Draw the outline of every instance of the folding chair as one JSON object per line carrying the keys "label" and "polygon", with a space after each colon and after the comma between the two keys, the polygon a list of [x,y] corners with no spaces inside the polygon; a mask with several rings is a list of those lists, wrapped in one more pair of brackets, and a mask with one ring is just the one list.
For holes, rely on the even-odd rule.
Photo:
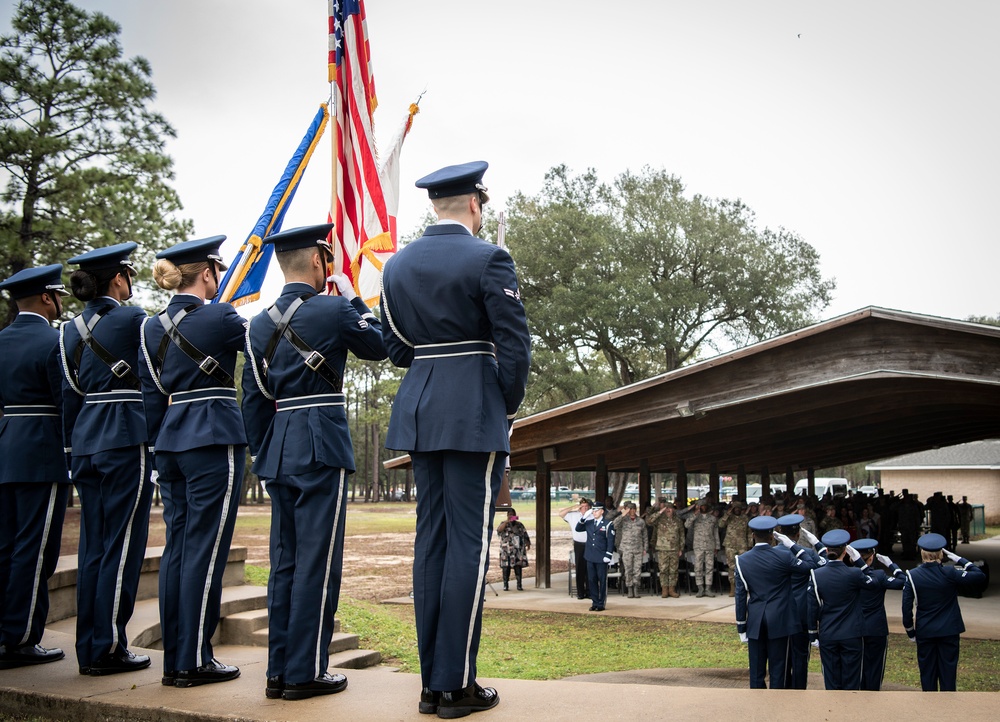
{"label": "folding chair", "polygon": [[570,549],[568,557],[568,595],[575,598],[576,594],[574,588],[574,579],[576,575],[575,549]]}
{"label": "folding chair", "polygon": [[713,586],[716,586],[716,591],[721,595],[723,590],[722,583],[723,577],[727,583],[731,588],[733,583],[728,565],[728,559],[723,551],[720,550],[716,553]]}

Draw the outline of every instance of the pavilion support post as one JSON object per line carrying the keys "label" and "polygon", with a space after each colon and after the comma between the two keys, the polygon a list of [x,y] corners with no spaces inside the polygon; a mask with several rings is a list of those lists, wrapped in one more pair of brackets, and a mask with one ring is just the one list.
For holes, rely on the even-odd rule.
{"label": "pavilion support post", "polygon": [[744,464],[739,464],[737,471],[737,496],[744,501],[746,501],[747,495],[747,476]]}
{"label": "pavilion support post", "polygon": [[683,461],[680,461],[677,468],[676,477],[675,501],[681,509],[687,507],[688,491],[688,484],[686,467]]}
{"label": "pavilion support post", "polygon": [[794,492],[794,488],[795,482],[794,472],[791,466],[786,467],[785,478],[786,491],[790,490]]}
{"label": "pavilion support post", "polygon": [[609,492],[609,485],[608,472],[604,455],[602,454],[597,457],[595,477],[595,503],[599,503],[603,504]]}
{"label": "pavilion support post", "polygon": [[807,488],[809,496],[815,496],[815,470],[813,467],[809,467],[807,471]]}
{"label": "pavilion support post", "polygon": [[717,463],[711,463],[709,471],[709,493],[717,502],[720,501],[720,486],[718,468]]}
{"label": "pavilion support post", "polygon": [[771,484],[769,470],[765,466],[761,472],[761,497],[763,497],[771,494]]}
{"label": "pavilion support post", "polygon": [[542,450],[537,452],[535,484],[536,490],[536,519],[535,560],[536,569],[535,580],[535,588],[542,589],[551,588],[551,496],[549,491],[551,487],[552,476],[550,467],[544,460]]}
{"label": "pavilion support post", "polygon": [[651,476],[647,459],[640,460],[639,479],[639,513],[644,514],[650,505],[651,489]]}

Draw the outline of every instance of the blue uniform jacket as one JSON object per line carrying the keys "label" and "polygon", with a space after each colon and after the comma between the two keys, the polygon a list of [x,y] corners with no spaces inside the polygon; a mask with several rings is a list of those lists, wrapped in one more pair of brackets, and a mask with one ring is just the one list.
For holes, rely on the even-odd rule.
{"label": "blue uniform jacket", "polygon": [[[407,245],[386,263],[383,272],[383,336],[390,359],[396,366],[409,368],[393,402],[386,442],[387,448],[417,452],[447,450],[475,452],[509,451],[509,425],[524,396],[530,362],[530,339],[512,258],[506,251],[471,235],[463,226],[449,223],[429,226],[422,237]],[[493,342],[496,355],[473,354],[444,356],[455,343],[470,341]],[[439,348],[419,349],[413,347],[443,344]]]}
{"label": "blue uniform jacket", "polygon": [[883,636],[889,633],[884,603],[886,589],[902,590],[905,583],[905,573],[898,565],[892,564],[889,574],[882,570],[874,570],[870,573],[874,583],[866,586],[861,590],[861,606],[863,618],[863,636]]}
{"label": "blue uniform jacket", "polygon": [[768,638],[786,637],[799,630],[799,620],[795,614],[795,605],[792,593],[792,577],[798,575],[806,576],[818,564],[803,546],[795,545],[790,549],[780,546],[773,547],[766,543],[758,543],[751,549],[736,557],[736,602],[735,606],[738,633],[746,633],[750,639],[759,639],[762,623],[766,620]]}
{"label": "blue uniform jacket", "polygon": [[[173,342],[168,342],[161,370],[157,354],[166,332],[158,317],[154,316],[144,321],[142,337],[143,362],[139,367],[149,439],[157,451],[180,452],[212,445],[241,445],[246,443],[243,420],[235,396],[235,384],[230,386],[232,396],[223,392],[220,397],[201,400],[191,400],[194,395],[183,393],[204,389],[222,390],[219,382],[199,369],[196,363]],[[181,334],[199,350],[219,362],[221,368],[232,377],[235,369],[237,353],[245,348],[246,322],[229,303],[205,304],[199,297],[188,294],[175,294],[165,309],[172,319],[189,306],[195,306],[181,321],[178,327]],[[170,395],[180,393],[176,399]]]}
{"label": "blue uniform jacket", "polygon": [[979,568],[964,558],[960,558],[954,567],[934,562],[929,562],[907,571],[902,598],[902,621],[908,636],[923,639],[961,634],[965,628],[957,598],[957,587],[980,585],[985,579],[985,575]]}
{"label": "blue uniform jacket", "polygon": [[[799,627],[796,632],[806,632],[808,628],[808,601],[810,576],[804,575],[794,575],[791,580],[793,599],[796,617]],[[803,547],[805,557],[809,558],[817,569],[827,563],[826,548],[818,542],[813,549]]]}
{"label": "blue uniform jacket", "polygon": [[822,640],[833,641],[848,639],[860,639],[863,632],[863,622],[860,591],[866,587],[874,587],[875,583],[867,566],[860,568],[846,565],[843,561],[835,559],[812,571],[809,587],[808,608],[809,632],[811,636],[818,634]]}
{"label": "blue uniform jacket", "polygon": [[[252,319],[247,332],[247,359],[244,366],[242,410],[250,452],[255,459],[252,471],[265,479],[274,479],[280,475],[301,474],[324,467],[342,468],[354,472],[354,458],[345,405],[308,405],[317,402],[303,399],[298,409],[277,411],[276,402],[335,393],[333,388],[317,373],[306,366],[304,360],[286,339],[279,342],[265,378],[261,367],[268,344],[275,330],[275,324],[265,311]],[[311,294],[295,314],[289,326],[314,350],[322,354],[330,367],[343,377],[348,349],[361,359],[380,360],[386,357],[379,322],[359,297],[349,302],[341,296],[316,295],[315,290],[305,283],[290,283],[285,285],[275,305],[282,314],[296,298],[304,294]]]}
{"label": "blue uniform jacket", "polygon": [[581,519],[576,526],[576,531],[587,531],[588,537],[584,557],[587,562],[603,563],[610,559],[615,547],[615,532],[614,525],[602,517],[599,521],[593,518]]}
{"label": "blue uniform jacket", "polygon": [[60,415],[62,406],[61,377],[58,354],[59,333],[42,317],[33,313],[19,313],[11,325],[0,331],[0,358],[4,359],[0,378],[0,405],[5,410],[0,422],[0,483],[40,483],[69,482],[64,453]]}
{"label": "blue uniform jacket", "polygon": [[[61,326],[60,347],[61,363],[63,368],[64,436],[74,456],[83,456],[113,449],[143,445],[148,439],[140,391],[115,375],[109,366],[89,349],[84,347],[78,370],[74,362],[76,350],[81,340],[74,323],[66,322]],[[101,297],[87,303],[81,316],[88,323],[96,312],[104,314],[93,331],[93,336],[113,357],[129,364],[133,373],[138,376],[141,357],[139,347],[141,324],[147,317],[142,308],[123,306],[109,297]],[[135,401],[107,400],[118,398],[109,392],[126,391],[125,396],[134,397]]]}

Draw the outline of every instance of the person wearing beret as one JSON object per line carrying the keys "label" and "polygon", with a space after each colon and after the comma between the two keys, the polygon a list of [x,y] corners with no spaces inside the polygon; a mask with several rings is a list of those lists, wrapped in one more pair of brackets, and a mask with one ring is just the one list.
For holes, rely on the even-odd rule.
{"label": "person wearing beret", "polygon": [[[810,643],[807,618],[808,610],[808,589],[810,577],[803,575],[792,576],[792,592],[797,628],[789,637],[789,659],[786,668],[785,689],[806,689],[808,680],[808,666],[810,654]],[[806,554],[814,563],[817,568],[826,564],[826,549],[813,534],[802,525],[805,520],[804,516],[796,513],[777,517],[778,530],[797,544],[802,538],[809,546],[803,545]]]}
{"label": "person wearing beret", "polygon": [[[907,571],[902,596],[902,608],[903,624],[909,639],[917,644],[917,657],[923,691],[956,691],[960,641],[960,635],[965,629],[957,597],[959,589],[979,586],[985,582],[985,574],[973,563],[946,549],[946,540],[941,534],[925,534],[916,541],[921,554],[922,564]],[[955,566],[943,566],[942,559],[945,555]]]}
{"label": "person wearing beret", "polygon": [[159,596],[163,650],[163,685],[185,687],[235,679],[240,670],[214,660],[211,641],[219,622],[223,578],[234,528],[246,456],[246,439],[233,377],[238,352],[244,351],[246,322],[229,303],[205,304],[219,292],[219,272],[227,270],[218,251],[225,235],[182,242],[158,253],[153,273],[157,285],[175,293],[164,311],[144,321],[142,329],[142,362],[139,367],[149,439],[153,445],[166,527],[166,542],[160,563]]}
{"label": "person wearing beret", "polygon": [[[905,583],[905,572],[887,556],[877,553],[878,541],[874,539],[860,539],[851,544],[861,555],[862,559],[872,570],[871,575],[875,584],[865,586],[861,592],[861,604],[863,619],[863,657],[861,677],[861,689],[868,691],[879,691],[883,681],[887,648],[887,641],[889,632],[885,610],[885,593],[887,589],[902,590]],[[889,571],[874,568],[875,559]]]}
{"label": "person wearing beret", "polygon": [[22,270],[0,283],[19,309],[12,323],[0,332],[0,357],[4,360],[0,376],[0,460],[0,598],[0,669],[50,662],[66,656],[61,648],[46,649],[40,645],[49,608],[48,583],[58,560],[64,515],[70,486],[63,448],[60,416],[62,407],[61,376],[58,360],[58,333],[51,325],[62,313],[61,296],[66,295],[61,278],[63,267],[57,264]]}
{"label": "person wearing beret", "polygon": [[530,338],[513,261],[507,251],[476,237],[483,224],[483,206],[489,199],[482,181],[488,163],[480,161],[445,167],[418,180],[416,186],[427,190],[439,221],[385,262],[382,279],[383,336],[392,364],[407,369],[392,406],[385,447],[410,453],[419,494],[413,575],[418,647],[423,682],[418,710],[449,719],[494,707],[500,701],[495,689],[478,686],[476,676],[485,582],[496,500],[510,447],[508,432],[525,392],[530,361]]}
{"label": "person wearing beret", "polygon": [[[808,617],[810,641],[818,644],[826,689],[860,690],[863,657],[861,595],[863,588],[876,586],[870,568],[863,561],[859,552],[849,545],[850,533],[844,529],[835,529],[825,533],[821,540],[827,549],[827,564],[812,571],[808,594]],[[843,560],[846,556],[860,567],[846,565]]]}
{"label": "person wearing beret", "polygon": [[78,554],[76,651],[81,674],[105,675],[132,671],[149,667],[150,657],[129,652],[125,627],[132,616],[147,539],[152,490],[151,475],[152,463],[138,374],[140,330],[146,314],[141,308],[122,305],[132,296],[133,265],[128,257],[138,244],[127,242],[87,252],[68,261],[80,267],[69,277],[73,295],[86,304],[82,313],[60,327],[60,359],[63,370],[64,436],[70,443],[72,477],[81,501],[81,535]]}
{"label": "person wearing beret", "polygon": [[[738,633],[741,641],[748,644],[750,688],[763,689],[767,677],[771,689],[784,689],[789,649],[789,637],[797,628],[792,590],[792,578],[798,575],[807,576],[817,563],[803,548],[781,533],[774,532],[778,520],[771,516],[757,516],[748,523],[756,543],[751,549],[736,557],[736,591],[735,608]],[[772,539],[777,540],[781,546],[771,546]]]}
{"label": "person wearing beret", "polygon": [[272,504],[268,609],[268,657],[266,697],[296,700],[340,692],[348,686],[344,674],[328,674],[329,652],[341,585],[347,477],[355,468],[342,381],[349,351],[361,359],[381,360],[386,357],[379,322],[344,276],[333,276],[341,295],[322,295],[333,254],[328,239],[332,223],[291,229],[265,238],[264,244],[272,244],[286,283],[275,303],[252,319],[247,332],[246,357],[242,380],[242,410],[254,471],[262,479]]}

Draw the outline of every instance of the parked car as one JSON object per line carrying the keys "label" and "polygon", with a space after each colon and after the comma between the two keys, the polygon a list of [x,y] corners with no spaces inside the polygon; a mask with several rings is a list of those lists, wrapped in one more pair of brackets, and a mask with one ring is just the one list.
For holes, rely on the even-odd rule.
{"label": "parked car", "polygon": [[873,485],[866,485],[858,488],[858,492],[865,495],[870,496],[878,496],[878,487]]}
{"label": "parked car", "polygon": [[[838,496],[843,497],[847,495],[849,487],[849,481],[845,478],[829,478],[819,477],[814,479],[815,496],[821,500],[828,492],[834,497]],[[808,492],[808,479],[801,479],[795,483],[794,491],[797,496]]]}

